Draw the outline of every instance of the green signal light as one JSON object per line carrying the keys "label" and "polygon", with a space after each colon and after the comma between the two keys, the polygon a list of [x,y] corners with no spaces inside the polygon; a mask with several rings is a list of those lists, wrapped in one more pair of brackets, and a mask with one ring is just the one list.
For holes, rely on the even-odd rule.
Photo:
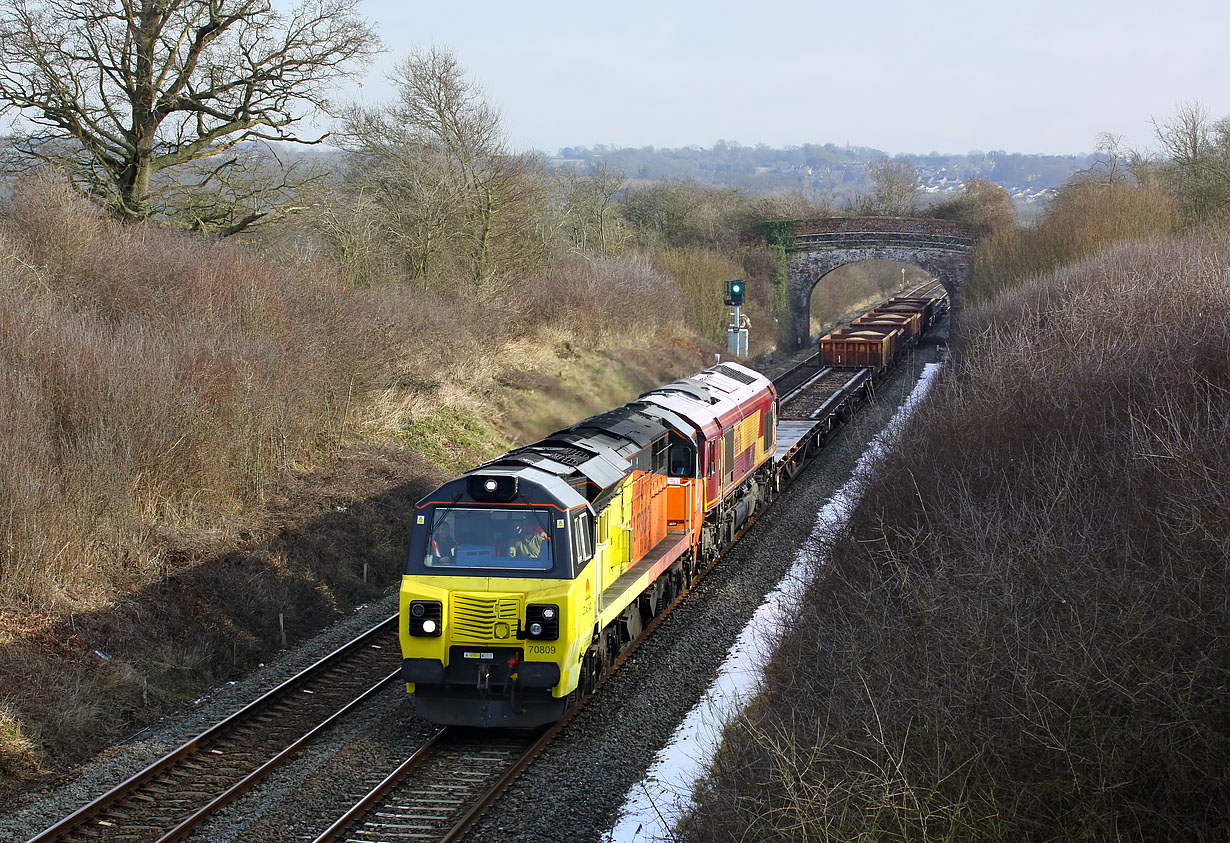
{"label": "green signal light", "polygon": [[742,279],[733,279],[726,282],[727,286],[725,301],[726,304],[732,306],[742,306],[744,302],[744,287]]}

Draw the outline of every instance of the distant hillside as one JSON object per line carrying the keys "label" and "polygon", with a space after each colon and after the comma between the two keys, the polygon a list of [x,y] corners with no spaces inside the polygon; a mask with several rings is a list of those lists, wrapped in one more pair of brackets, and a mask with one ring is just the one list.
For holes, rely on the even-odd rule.
{"label": "distant hillside", "polygon": [[[797,189],[839,203],[868,189],[867,165],[889,156],[875,148],[811,144],[776,149],[765,145],[747,146],[719,140],[709,149],[693,147],[667,148],[564,147],[552,161],[557,165],[587,167],[602,163],[634,179],[651,181],[665,179],[692,180],[702,184],[735,187],[757,194]],[[918,171],[925,192],[938,198],[959,191],[968,178],[981,178],[1006,187],[1019,205],[1039,204],[1075,172],[1093,166],[1095,155],[1070,156],[1011,153],[1000,150],[988,152],[974,151],[962,154],[893,155],[892,160],[908,163]]]}

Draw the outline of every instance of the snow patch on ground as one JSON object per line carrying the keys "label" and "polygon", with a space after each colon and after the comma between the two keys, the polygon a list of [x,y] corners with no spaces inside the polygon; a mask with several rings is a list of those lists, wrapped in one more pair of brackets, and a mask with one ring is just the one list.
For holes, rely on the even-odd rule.
{"label": "snow patch on ground", "polygon": [[[756,692],[762,676],[762,665],[768,660],[777,644],[776,634],[792,601],[801,593],[808,571],[822,560],[815,557],[808,542],[788,572],[755,613],[730,650],[724,664],[702,700],[687,715],[668,744],[659,753],[643,780],[628,792],[617,823],[603,838],[604,843],[643,843],[674,839],[670,831],[691,804],[693,789],[699,777],[709,768],[718,746],[723,725],[736,715]],[[883,431],[877,435],[860,458],[851,479],[820,508],[811,538],[819,540],[848,519],[862,496],[863,479],[885,452],[885,442],[908,417],[929,389],[942,364],[926,364],[913,391]]]}

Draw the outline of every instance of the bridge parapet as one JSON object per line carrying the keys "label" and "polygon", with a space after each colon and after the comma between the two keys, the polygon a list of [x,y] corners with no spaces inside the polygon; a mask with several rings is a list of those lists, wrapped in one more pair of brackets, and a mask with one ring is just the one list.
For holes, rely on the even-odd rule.
{"label": "bridge parapet", "polygon": [[900,247],[927,248],[953,251],[968,252],[976,242],[974,237],[958,234],[884,230],[842,232],[821,232],[797,235],[790,251],[825,249],[846,249],[870,247]]}
{"label": "bridge parapet", "polygon": [[796,241],[806,238],[841,235],[904,234],[945,238],[962,238],[972,243],[977,240],[981,233],[977,227],[953,221],[924,218],[886,217],[836,217],[829,218],[793,221]]}

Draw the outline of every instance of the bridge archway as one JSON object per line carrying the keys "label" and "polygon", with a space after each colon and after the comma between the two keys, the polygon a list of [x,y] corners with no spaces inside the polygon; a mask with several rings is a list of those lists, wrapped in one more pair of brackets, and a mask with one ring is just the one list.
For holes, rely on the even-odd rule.
{"label": "bridge archway", "polygon": [[957,308],[968,267],[968,255],[980,233],[976,228],[961,223],[927,219],[887,218],[834,218],[818,220],[795,221],[794,240],[787,250],[787,282],[792,328],[792,347],[799,348],[810,343],[810,301],[813,290],[823,277],[843,265],[873,259],[898,261],[918,266],[938,279],[947,290],[953,307]]}

